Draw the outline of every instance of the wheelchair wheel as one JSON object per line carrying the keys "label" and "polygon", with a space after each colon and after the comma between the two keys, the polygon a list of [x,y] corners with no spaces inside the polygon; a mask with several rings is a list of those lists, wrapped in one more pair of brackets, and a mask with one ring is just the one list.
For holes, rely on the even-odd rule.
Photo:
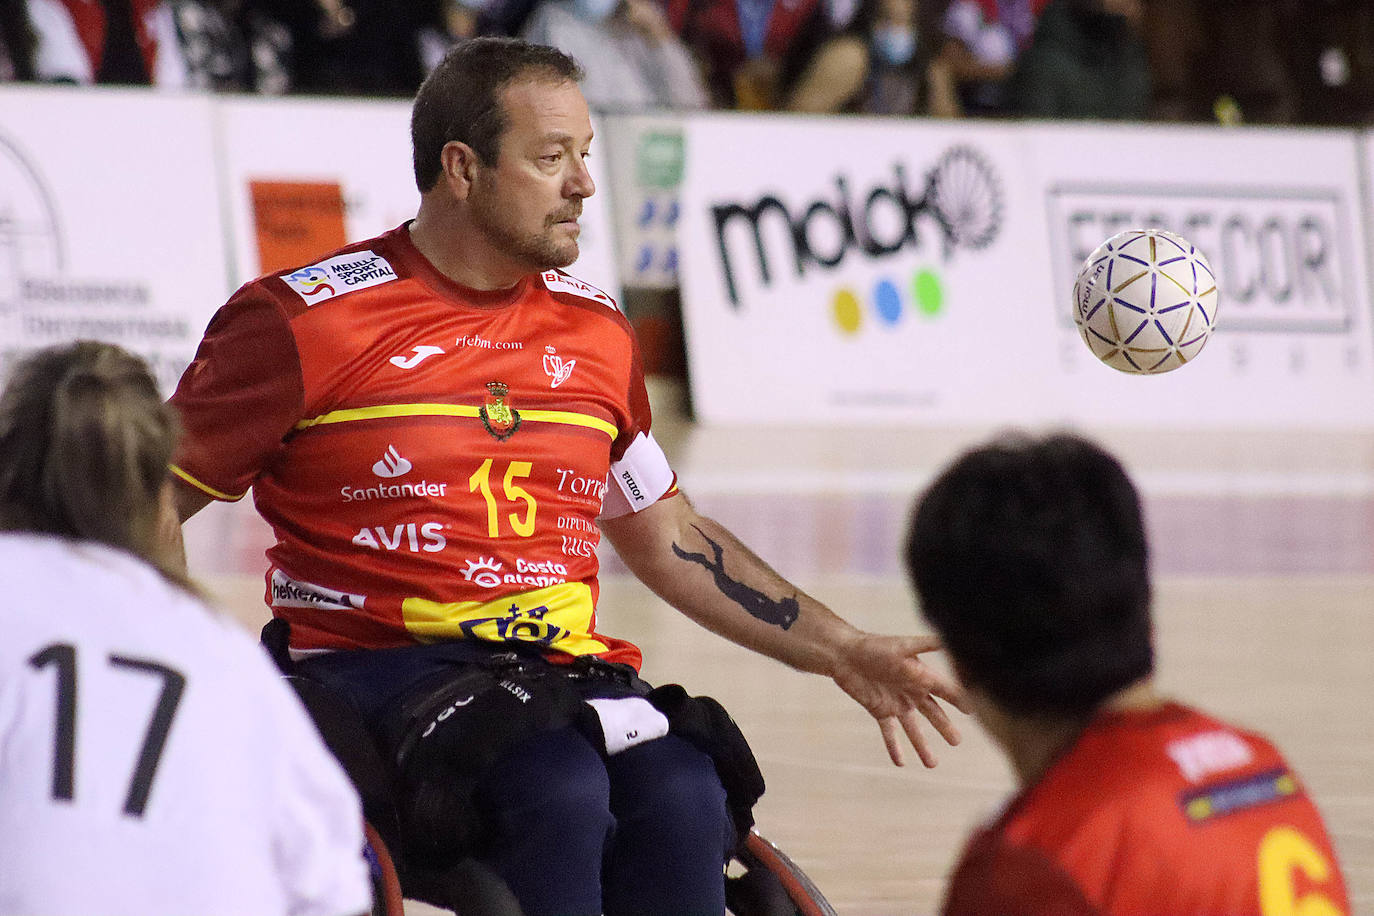
{"label": "wheelchair wheel", "polygon": [[387,847],[372,825],[364,822],[364,832],[366,844],[365,855],[369,864],[374,903],[369,916],[403,916],[403,900],[399,880],[393,860]]}
{"label": "wheelchair wheel", "polygon": [[836,912],[813,882],[797,864],[756,830],[751,830],[742,850],[735,856],[746,871],[741,877],[727,879],[727,907],[736,916],[837,916]]}

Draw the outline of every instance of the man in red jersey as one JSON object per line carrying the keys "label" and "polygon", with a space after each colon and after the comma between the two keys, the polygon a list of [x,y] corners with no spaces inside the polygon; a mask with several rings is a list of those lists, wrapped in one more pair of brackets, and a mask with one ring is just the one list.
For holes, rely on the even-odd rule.
{"label": "man in red jersey", "polygon": [[948,890],[945,914],[1231,915],[1348,914],[1347,891],[1322,820],[1298,779],[1269,741],[1154,693],[1147,543],[1137,493],[1117,460],[1075,435],[1040,438],[1010,437],[968,452],[937,478],[914,512],[905,556],[925,615],[944,641],[977,718],[1007,755],[1022,787],[1000,815],[971,839]]}
{"label": "man in red jersey", "polygon": [[[894,762],[901,763],[903,733],[928,767],[935,761],[917,723],[922,715],[952,744],[958,733],[934,697],[961,703],[957,687],[920,662],[932,638],[875,636],[857,630],[773,572],[718,524],[693,510],[654,437],[640,358],[630,326],[607,295],[559,270],[577,258],[581,202],[595,191],[585,164],[593,133],[574,61],[557,51],[507,39],[478,39],[457,46],[420,88],[413,109],[414,167],[422,198],[417,218],[385,234],[246,285],[216,314],[174,397],[187,431],[175,462],[183,520],[213,500],[234,500],[252,488],[257,509],[274,527],[267,594],[275,619],[288,621],[295,669],[343,694],[404,766],[400,804],[412,835],[425,833],[425,853],[437,857],[455,825],[439,814],[461,808],[480,814],[478,853],[506,880],[527,914],[721,913],[723,859],[736,838],[720,761],[698,729],[667,730],[673,714],[644,701],[637,647],[597,629],[597,545],[604,532],[629,568],[664,599],[710,630],[802,670],[828,675],[877,719]],[[477,724],[507,736],[499,755],[444,782],[444,767],[472,752],[470,739],[446,737],[476,706],[463,678],[513,651],[523,660],[523,681],[501,680],[514,705],[510,720]],[[566,676],[597,711],[604,739],[591,740],[554,702],[528,726],[548,682]],[[474,779],[476,786],[456,804],[445,787]]]}

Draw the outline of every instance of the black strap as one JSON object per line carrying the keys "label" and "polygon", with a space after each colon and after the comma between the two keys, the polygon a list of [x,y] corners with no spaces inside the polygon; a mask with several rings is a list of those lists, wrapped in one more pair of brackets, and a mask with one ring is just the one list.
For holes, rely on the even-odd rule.
{"label": "black strap", "polygon": [[259,640],[272,660],[284,675],[293,675],[295,665],[289,654],[290,624],[285,618],[274,618],[262,627]]}

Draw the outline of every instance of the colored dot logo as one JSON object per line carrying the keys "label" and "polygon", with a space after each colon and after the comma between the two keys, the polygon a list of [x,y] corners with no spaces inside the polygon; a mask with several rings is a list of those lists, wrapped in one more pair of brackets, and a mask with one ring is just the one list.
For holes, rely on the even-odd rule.
{"label": "colored dot logo", "polygon": [[913,310],[922,318],[931,319],[938,317],[944,309],[943,289],[939,276],[932,271],[923,268],[915,273],[906,289],[907,295],[905,302],[902,289],[889,277],[880,278],[874,283],[866,299],[853,289],[846,287],[838,289],[833,295],[831,303],[832,318],[841,332],[847,335],[858,334],[866,322],[877,322],[878,326],[894,327],[901,322],[908,311]]}

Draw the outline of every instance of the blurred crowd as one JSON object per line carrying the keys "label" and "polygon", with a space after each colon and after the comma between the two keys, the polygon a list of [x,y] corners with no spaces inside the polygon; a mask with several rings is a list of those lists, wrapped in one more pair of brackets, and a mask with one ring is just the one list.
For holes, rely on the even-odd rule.
{"label": "blurred crowd", "polygon": [[559,47],[577,57],[588,71],[583,90],[594,107],[610,111],[705,108],[889,115],[1122,119],[1271,124],[1364,125],[1374,123],[1374,0],[0,0],[0,79],[34,82],[137,85],[272,94],[341,94],[409,97],[452,42],[478,34],[512,35]]}

